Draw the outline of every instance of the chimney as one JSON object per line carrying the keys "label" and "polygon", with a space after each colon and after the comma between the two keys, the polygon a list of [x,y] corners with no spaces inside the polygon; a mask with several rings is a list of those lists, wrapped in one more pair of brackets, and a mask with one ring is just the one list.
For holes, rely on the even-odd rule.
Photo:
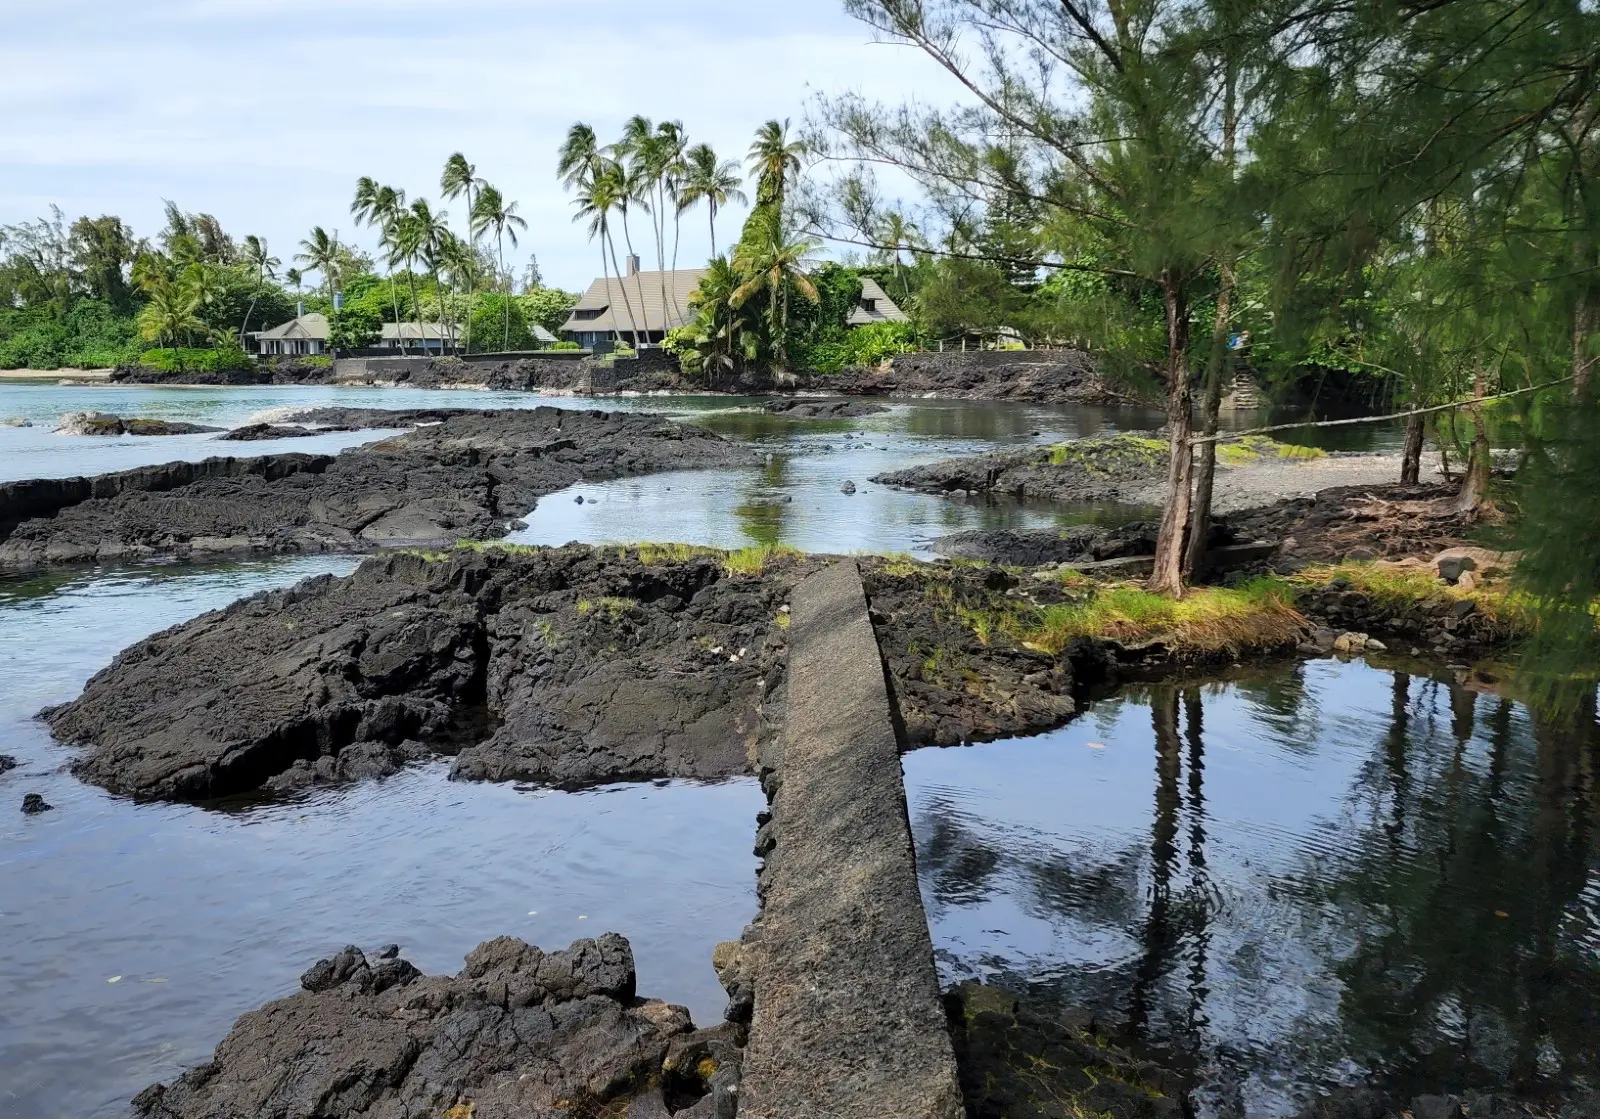
{"label": "chimney", "polygon": [[634,276],[638,274],[640,270],[640,258],[635,254],[629,254],[627,258],[627,275]]}
{"label": "chimney", "polygon": [[305,308],[303,300],[301,301],[297,301],[296,308],[296,312],[297,318],[305,316]]}

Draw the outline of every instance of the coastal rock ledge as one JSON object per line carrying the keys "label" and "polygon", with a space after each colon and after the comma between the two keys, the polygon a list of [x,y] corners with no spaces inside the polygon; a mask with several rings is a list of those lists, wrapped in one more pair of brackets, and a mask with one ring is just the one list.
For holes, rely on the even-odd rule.
{"label": "coastal rock ledge", "polygon": [[715,1118],[738,1057],[723,1028],[697,1031],[684,1007],[637,998],[634,958],[626,938],[611,932],[551,954],[507,936],[485,942],[469,953],[459,975],[430,977],[400,958],[370,960],[355,946],[319,963],[302,976],[302,991],[242,1016],[209,1062],[137,1095],[132,1106],[141,1119],[236,1119],[243,1116],[488,1119],[569,1119],[606,1116]]}

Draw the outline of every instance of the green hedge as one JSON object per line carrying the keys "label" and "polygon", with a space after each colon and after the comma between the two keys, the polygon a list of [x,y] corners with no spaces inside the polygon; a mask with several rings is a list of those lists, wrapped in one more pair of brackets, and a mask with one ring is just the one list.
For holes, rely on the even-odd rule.
{"label": "green hedge", "polygon": [[139,355],[138,363],[143,368],[163,372],[204,372],[211,373],[249,370],[254,368],[254,363],[248,354],[238,349],[204,349],[185,348],[181,349],[151,349]]}
{"label": "green hedge", "polygon": [[915,351],[914,328],[910,323],[882,322],[851,329],[839,340],[800,347],[796,355],[799,364],[824,374],[834,374],[847,367],[873,365],[895,354]]}

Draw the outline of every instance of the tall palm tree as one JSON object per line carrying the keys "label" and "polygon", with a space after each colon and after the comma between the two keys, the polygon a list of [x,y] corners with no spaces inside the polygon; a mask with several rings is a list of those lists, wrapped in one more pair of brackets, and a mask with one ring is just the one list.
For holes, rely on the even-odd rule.
{"label": "tall palm tree", "polygon": [[799,174],[808,149],[802,140],[791,141],[788,136],[789,120],[780,122],[775,119],[767,122],[759,128],[748,153],[748,160],[752,173],[757,177],[757,204],[777,203],[781,210],[789,182]]}
{"label": "tall palm tree", "polygon": [[249,321],[267,278],[275,278],[275,270],[281,263],[280,259],[271,255],[266,238],[251,234],[245,237],[243,249],[243,262],[257,270],[257,283],[243,321],[239,329],[239,336],[241,340],[246,336]]}
{"label": "tall palm tree", "polygon": [[690,149],[686,154],[686,170],[678,198],[679,214],[703,201],[707,204],[713,258],[717,257],[715,222],[718,211],[729,202],[743,204],[748,200],[740,188],[744,181],[735,160],[720,161],[710,145],[702,143]]}
{"label": "tall palm tree", "polygon": [[[450,284],[456,288],[474,291],[482,275],[476,245],[447,232],[438,249],[438,261],[447,274]],[[471,303],[469,298],[466,311],[467,329],[463,344],[470,350],[470,337]]]}
{"label": "tall palm tree", "polygon": [[[404,212],[405,192],[399,189],[378,184],[372,178],[364,176],[358,180],[356,194],[351,206],[351,213],[359,223],[380,228],[380,247],[385,248],[387,260],[395,260],[398,235],[398,224]],[[402,353],[407,352],[407,342],[398,327],[401,313],[391,263],[389,281],[393,314]]]}
{"label": "tall palm tree", "polygon": [[788,294],[791,287],[809,302],[818,303],[820,296],[814,284],[801,268],[805,258],[819,247],[819,242],[803,236],[793,237],[774,210],[759,222],[741,244],[734,263],[745,279],[732,297],[732,305],[738,308],[764,289],[769,295],[769,319],[773,356],[780,366],[786,363],[788,338]]}
{"label": "tall palm tree", "polygon": [[[477,192],[489,184],[482,178],[477,176],[475,166],[467,162],[463,154],[458,152],[450,156],[445,165],[440,180],[441,196],[449,202],[465,196],[469,243],[475,243],[476,235],[471,227]],[[456,279],[466,278],[467,287],[467,308],[465,330],[465,348],[471,352],[471,309],[475,291],[476,269],[470,268],[461,273],[453,266],[447,265]],[[458,254],[452,253],[459,260]]]}
{"label": "tall palm tree", "polygon": [[[499,270],[503,274],[505,270],[503,244],[504,238],[509,237],[514,249],[517,245],[517,231],[527,229],[527,222],[516,214],[517,202],[506,202],[499,190],[491,185],[485,184],[480,190],[476,206],[471,217],[471,224],[474,231],[479,233],[492,228],[495,232]],[[509,350],[509,328],[510,292],[505,295],[504,309],[505,317],[503,348]]]}
{"label": "tall palm tree", "polygon": [[602,151],[593,128],[580,122],[571,126],[558,154],[557,174],[564,187],[570,190],[578,187],[584,179],[593,177],[603,156]]}
{"label": "tall palm tree", "polygon": [[315,226],[307,238],[299,242],[302,252],[295,254],[295,260],[322,274],[328,297],[331,305],[337,279],[338,260],[341,247],[337,238],[337,231],[331,236],[320,226]]}
{"label": "tall palm tree", "polygon": [[638,328],[633,313],[631,300],[617,268],[614,240],[610,233],[610,215],[624,191],[622,178],[611,161],[602,160],[591,172],[575,182],[575,194],[573,202],[577,210],[573,221],[589,219],[588,232],[590,240],[600,238],[603,276],[608,293],[611,272],[607,270],[607,251],[609,247],[611,270],[617,272],[624,302],[633,331],[636,349],[638,344]]}
{"label": "tall palm tree", "polygon": [[[452,236],[447,221],[448,213],[441,211],[435,215],[426,199],[417,199],[412,203],[411,214],[419,244],[419,256],[427,266],[435,285],[435,293],[438,304],[438,321],[442,344],[454,345],[453,333],[446,323],[446,294],[440,279],[441,251],[446,239]],[[419,331],[422,317],[419,312]]]}
{"label": "tall palm tree", "polygon": [[303,275],[299,269],[291,267],[285,271],[284,278],[286,283],[294,286],[298,300],[302,292],[303,280]]}
{"label": "tall palm tree", "polygon": [[[422,318],[420,301],[416,286],[416,267],[425,250],[427,235],[423,222],[413,210],[400,211],[384,228],[383,243],[388,253],[387,263],[391,271],[391,282],[394,269],[401,266],[405,269],[411,300],[412,312],[419,326]],[[403,350],[405,346],[405,333],[402,325],[397,319],[396,331]]]}
{"label": "tall palm tree", "polygon": [[904,294],[901,272],[901,248],[914,248],[921,244],[920,230],[914,223],[908,222],[899,211],[891,211],[883,217],[879,226],[878,235],[881,244],[889,251],[892,269],[898,294]]}

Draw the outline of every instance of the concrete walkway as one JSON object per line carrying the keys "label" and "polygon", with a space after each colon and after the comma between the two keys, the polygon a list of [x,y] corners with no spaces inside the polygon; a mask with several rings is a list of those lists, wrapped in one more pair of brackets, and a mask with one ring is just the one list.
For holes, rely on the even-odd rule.
{"label": "concrete walkway", "polygon": [[793,594],[786,733],[777,767],[781,779],[772,802],[774,846],[763,874],[765,905],[752,957],[755,1004],[741,1087],[740,1119],[959,1119],[964,1113],[916,876],[900,762],[881,660],[856,564],[846,559],[807,579]]}

